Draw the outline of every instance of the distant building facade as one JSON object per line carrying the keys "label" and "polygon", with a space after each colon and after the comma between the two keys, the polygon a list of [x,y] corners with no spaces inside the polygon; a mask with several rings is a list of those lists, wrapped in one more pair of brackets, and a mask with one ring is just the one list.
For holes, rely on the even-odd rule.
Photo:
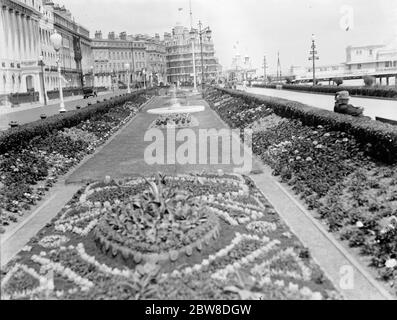
{"label": "distant building facade", "polygon": [[[92,44],[94,60],[94,64],[95,86],[111,88],[128,84],[128,76],[131,84],[143,85],[145,83],[158,83],[165,80],[165,48],[162,42],[158,36],[153,38],[145,35],[127,35],[126,31],[117,35],[113,32],[108,33],[107,38],[103,38],[101,31],[96,31],[94,40],[92,38]],[[126,68],[129,64],[129,69]]]}
{"label": "distant building facade", "polygon": [[250,80],[255,78],[256,74],[256,69],[252,67],[252,63],[250,57],[246,55],[246,56],[242,57],[238,52],[233,58],[232,61],[231,68],[227,70],[226,69],[225,75],[226,79],[230,81],[231,80],[235,80],[239,82],[246,80]]}
{"label": "distant building facade", "polygon": [[[379,84],[390,85],[394,84],[397,85],[397,45],[370,45],[368,46],[350,46],[346,48],[346,62],[333,65],[320,65],[316,66],[316,78],[321,79],[326,79],[331,80],[332,78],[359,79],[367,75],[374,76]],[[308,80],[312,79],[313,69],[312,67],[308,67],[292,66],[289,71],[289,75],[298,81],[303,80]]]}
{"label": "distant building facade", "polygon": [[93,57],[92,48],[89,30],[74,21],[70,12],[66,9],[55,4],[53,8],[54,20],[54,29],[63,37],[62,46],[60,53],[61,72],[66,80],[65,87],[81,87],[92,84],[91,76],[94,62]]}
{"label": "distant building facade", "polygon": [[[29,93],[34,97],[39,96],[39,102],[43,102],[46,92],[59,89],[59,79],[57,71],[57,56],[50,39],[55,30],[62,35],[63,41],[60,55],[61,73],[66,80],[62,87],[80,87],[84,85],[85,76],[89,74],[93,63],[89,31],[74,21],[69,11],[55,4],[49,0],[24,0],[20,1],[6,0],[0,0],[1,9],[0,30],[0,95],[4,96]],[[38,101],[34,98],[27,101]]]}
{"label": "distant building facade", "polygon": [[[200,84],[202,77],[201,50],[198,31],[195,30],[194,40],[192,40],[188,27],[176,26],[172,31],[172,33],[165,33],[164,38],[166,49],[167,73],[167,79],[169,83],[184,82],[188,82],[193,83],[194,74],[193,73],[193,65],[192,42],[194,41],[195,61],[197,80]],[[203,55],[204,77],[205,81],[207,81],[216,79],[219,73],[219,64],[218,60],[215,56],[214,44],[212,39],[208,40],[207,37],[203,36]]]}
{"label": "distant building facade", "polygon": [[0,94],[4,95],[12,93],[23,93],[28,91],[33,92],[38,91],[40,85],[38,60],[40,53],[39,30],[39,26],[41,14],[42,1],[38,0],[26,0],[22,1],[4,0],[0,0]]}

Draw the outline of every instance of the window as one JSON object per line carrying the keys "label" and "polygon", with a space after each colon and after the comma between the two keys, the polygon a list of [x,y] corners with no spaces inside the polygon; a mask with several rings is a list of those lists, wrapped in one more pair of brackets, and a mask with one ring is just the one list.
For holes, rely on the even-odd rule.
{"label": "window", "polygon": [[360,65],[359,63],[357,66],[357,69],[361,69],[362,67],[361,63]]}

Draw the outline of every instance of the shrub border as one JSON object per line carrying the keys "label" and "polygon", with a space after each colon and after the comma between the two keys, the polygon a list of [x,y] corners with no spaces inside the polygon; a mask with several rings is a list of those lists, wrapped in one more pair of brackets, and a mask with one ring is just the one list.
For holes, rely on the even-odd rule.
{"label": "shrub border", "polygon": [[140,90],[129,94],[125,94],[114,97],[108,100],[93,104],[81,109],[68,111],[68,112],[51,116],[45,119],[27,123],[15,128],[11,128],[3,132],[0,136],[0,154],[4,154],[11,150],[26,146],[34,137],[39,136],[45,137],[54,131],[75,126],[82,122],[87,120],[98,114],[103,114],[107,112],[112,108],[120,105],[144,93],[148,92],[148,90]]}
{"label": "shrub border", "polygon": [[285,118],[295,119],[299,119],[304,125],[315,126],[321,125],[330,127],[331,130],[347,132],[355,137],[361,144],[365,146],[371,156],[380,161],[389,164],[397,163],[397,127],[392,125],[364,118],[359,118],[347,115],[338,114],[327,110],[314,107],[297,102],[280,98],[259,95],[243,92],[238,92],[233,90],[216,87],[215,89],[219,91],[244,100],[249,103],[254,102],[264,104],[271,109],[278,115]]}
{"label": "shrub border", "polygon": [[[327,85],[321,86],[297,85],[283,84],[282,87],[286,90],[298,91],[310,93],[314,93],[335,94],[340,91],[349,91],[350,95],[354,96],[358,96],[380,98],[386,98],[392,100],[397,100],[397,89],[389,89],[373,87],[355,86],[331,86]],[[253,87],[263,88],[276,89],[276,85],[255,84]]]}

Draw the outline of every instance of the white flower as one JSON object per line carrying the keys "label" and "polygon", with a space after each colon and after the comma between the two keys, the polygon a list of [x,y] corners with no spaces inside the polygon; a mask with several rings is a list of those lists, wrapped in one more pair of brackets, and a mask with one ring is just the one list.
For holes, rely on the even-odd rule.
{"label": "white flower", "polygon": [[201,267],[201,265],[195,265],[193,268],[193,270],[197,272],[200,271]]}
{"label": "white flower", "polygon": [[300,291],[301,294],[305,296],[310,296],[312,294],[311,290],[307,287],[303,287]]}
{"label": "white flower", "polygon": [[191,269],[193,268],[189,267],[187,268],[183,271],[187,274],[191,274],[193,270]]}
{"label": "white flower", "polygon": [[360,221],[359,220],[356,224],[356,227],[359,228],[363,228],[364,226],[364,224]]}
{"label": "white flower", "polygon": [[319,292],[315,292],[314,294],[313,292],[311,299],[314,300],[322,300],[323,298],[321,293]]}
{"label": "white flower", "polygon": [[284,281],[282,280],[277,280],[273,283],[276,285],[280,287],[283,287],[284,285]]}
{"label": "white flower", "polygon": [[397,260],[395,259],[390,259],[386,261],[385,265],[387,268],[391,268],[392,269],[396,267],[397,267]]}
{"label": "white flower", "polygon": [[296,284],[294,284],[290,282],[288,288],[290,289],[288,290],[294,291],[295,291],[295,292],[299,290],[299,286]]}

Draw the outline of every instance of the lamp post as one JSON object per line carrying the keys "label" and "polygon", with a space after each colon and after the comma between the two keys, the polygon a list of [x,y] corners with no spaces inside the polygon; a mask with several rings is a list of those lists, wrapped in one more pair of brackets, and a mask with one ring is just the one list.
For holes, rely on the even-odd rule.
{"label": "lamp post", "polygon": [[200,42],[201,56],[201,60],[202,78],[201,82],[202,86],[202,91],[204,95],[204,67],[203,48],[203,35],[205,34],[207,38],[208,41],[210,41],[211,37],[211,33],[212,33],[209,27],[202,29],[202,24],[200,20],[199,23],[199,36]]}
{"label": "lamp post", "polygon": [[95,79],[94,70],[94,66],[91,66],[90,69],[91,72],[90,72],[92,79],[92,87],[95,87]]}
{"label": "lamp post", "polygon": [[38,63],[41,68],[41,72],[40,76],[41,80],[42,93],[43,95],[44,105],[47,105],[47,99],[45,87],[44,74],[44,67],[45,63],[44,62],[44,58],[43,56],[39,56],[39,63]]}
{"label": "lamp post", "polygon": [[315,36],[316,35],[312,34],[312,44],[310,54],[312,55],[309,57],[309,61],[312,61],[313,65],[313,86],[317,85],[316,84],[315,67],[315,61],[320,59],[319,58],[317,55],[318,52],[316,51]]}
{"label": "lamp post", "polygon": [[129,94],[131,93],[130,82],[130,65],[131,64],[127,63],[126,62],[125,67],[127,70],[127,93]]}
{"label": "lamp post", "polygon": [[194,85],[193,93],[197,93],[197,84],[196,69],[195,52],[195,45],[196,33],[192,28],[190,32],[190,33],[192,48],[192,53],[193,67]]}
{"label": "lamp post", "polygon": [[144,83],[144,88],[146,91],[146,69],[144,68],[143,67],[142,71]]}
{"label": "lamp post", "polygon": [[51,35],[50,39],[54,49],[56,51],[57,57],[57,65],[59,81],[60,104],[60,106],[59,112],[61,113],[65,113],[66,111],[64,103],[63,94],[62,83],[62,79],[60,61],[60,51],[62,44],[62,36],[58,33],[56,31]]}

